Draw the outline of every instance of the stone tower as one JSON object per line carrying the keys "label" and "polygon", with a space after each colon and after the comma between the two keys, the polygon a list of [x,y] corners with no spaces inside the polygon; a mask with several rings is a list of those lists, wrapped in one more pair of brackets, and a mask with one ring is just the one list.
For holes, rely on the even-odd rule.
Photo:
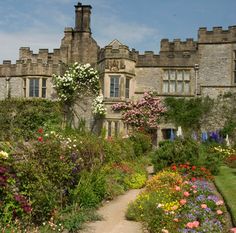
{"label": "stone tower", "polygon": [[95,65],[97,62],[99,47],[96,42],[91,36],[90,21],[90,16],[92,7],[89,5],[83,5],[79,1],[75,8],[75,25],[74,29],[70,27],[65,28],[64,34],[64,38],[62,40],[60,49],[61,51],[61,61],[67,64],[70,64],[74,62],[85,63],[89,63]]}

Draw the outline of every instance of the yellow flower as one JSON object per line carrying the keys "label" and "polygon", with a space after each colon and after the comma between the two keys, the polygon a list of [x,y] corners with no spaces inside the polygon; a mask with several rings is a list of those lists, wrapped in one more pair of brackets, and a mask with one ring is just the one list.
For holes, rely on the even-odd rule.
{"label": "yellow flower", "polygon": [[1,151],[0,152],[0,158],[7,159],[9,156],[7,152]]}

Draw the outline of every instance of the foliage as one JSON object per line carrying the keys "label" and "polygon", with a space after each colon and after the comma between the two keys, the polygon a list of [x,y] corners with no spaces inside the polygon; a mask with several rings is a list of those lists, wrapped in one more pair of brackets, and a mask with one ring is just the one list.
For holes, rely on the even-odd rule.
{"label": "foliage", "polygon": [[[183,232],[208,232],[206,233],[215,232],[226,232],[225,216],[226,210],[224,202],[214,195],[214,191],[211,184],[206,180],[201,180],[189,181],[187,176],[182,176],[174,171],[167,170],[159,173],[149,181],[147,189],[139,195],[135,201],[129,205],[126,215],[128,219],[139,221],[143,222],[150,232],[155,233],[164,232],[168,233]],[[168,185],[165,183],[169,181]]]}
{"label": "foliage", "polygon": [[4,157],[0,157],[0,225],[3,224],[8,224],[14,222],[17,218],[21,218],[25,220],[29,219],[30,214],[32,210],[31,205],[29,201],[25,195],[17,189],[17,182],[19,182],[20,181],[16,179],[16,175],[15,172],[11,166],[11,160],[7,152],[5,152]]}
{"label": "foliage", "polygon": [[165,104],[167,108],[166,115],[165,113],[166,119],[167,120],[173,122],[177,126],[182,126],[182,128],[186,130],[195,129],[199,129],[200,125],[200,121],[204,115],[205,114],[210,110],[213,105],[213,99],[212,101],[209,97],[201,98],[194,98],[190,99],[184,98],[178,98],[168,97],[166,98],[165,99]]}
{"label": "foliage", "polygon": [[[146,180],[146,174],[145,169],[148,159],[144,159],[140,156],[136,161],[134,151],[134,145],[130,139],[126,139],[117,138],[110,141],[88,133],[81,133],[73,129],[58,132],[52,131],[46,131],[40,127],[35,134],[33,139],[26,142],[18,142],[12,145],[7,142],[0,143],[0,210],[0,226],[5,230],[7,222],[11,225],[9,229],[16,229],[19,233],[23,228],[30,232],[38,232],[31,224],[41,225],[40,232],[60,231],[66,229],[73,231],[81,227],[81,223],[87,220],[89,214],[86,209],[96,207],[105,199],[110,199],[130,188],[139,188],[143,186]],[[62,211],[70,208],[74,208],[72,214]],[[115,158],[111,158],[109,152],[112,152]],[[14,222],[19,220],[20,224]]]}
{"label": "foliage", "polygon": [[199,147],[196,141],[195,141],[191,139],[177,139],[174,141],[168,141],[162,144],[162,146],[153,153],[153,159],[152,159],[154,166],[155,171],[159,171],[166,167],[167,167],[173,164],[179,164],[188,162],[194,165],[196,165],[198,160],[199,154]]}
{"label": "foliage", "polygon": [[72,199],[74,203],[78,203],[80,207],[90,208],[92,207],[96,207],[104,198],[106,194],[106,181],[105,174],[100,172],[101,171],[96,171],[90,172],[84,171],[80,173],[80,177],[77,185],[73,191],[72,192]]}
{"label": "foliage", "polygon": [[145,130],[150,131],[157,128],[159,124],[160,117],[162,116],[165,111],[165,108],[161,102],[160,98],[155,98],[151,92],[147,93],[145,93],[141,100],[136,101],[138,102],[134,102],[118,103],[113,105],[112,108],[115,111],[122,111],[122,118],[125,123],[130,125],[136,128]]}
{"label": "foliage", "polygon": [[53,75],[53,78],[54,86],[57,91],[58,96],[61,101],[69,106],[71,106],[78,97],[82,97],[85,94],[92,93],[90,94],[97,95],[100,87],[99,83],[99,79],[98,72],[92,68],[90,64],[81,65],[76,62],[70,66],[63,76]]}
{"label": "foliage", "polygon": [[129,187],[127,188],[134,189],[142,188],[145,184],[147,178],[146,175],[147,174],[136,173],[132,174],[130,177],[126,177],[124,180],[124,183]]}
{"label": "foliage", "polygon": [[134,151],[136,156],[138,156],[142,155],[147,152],[151,150],[152,144],[150,136],[146,134],[139,132],[134,132],[130,137],[130,139],[133,143]]}
{"label": "foliage", "polygon": [[30,138],[34,137],[34,133],[41,127],[48,125],[59,125],[62,121],[61,107],[59,103],[54,101],[54,102],[44,99],[38,99],[11,99],[1,100],[0,103],[1,112],[0,113],[0,122],[1,126],[0,137],[1,140],[7,140],[11,139],[13,141],[18,140],[22,138],[26,140],[30,139]]}

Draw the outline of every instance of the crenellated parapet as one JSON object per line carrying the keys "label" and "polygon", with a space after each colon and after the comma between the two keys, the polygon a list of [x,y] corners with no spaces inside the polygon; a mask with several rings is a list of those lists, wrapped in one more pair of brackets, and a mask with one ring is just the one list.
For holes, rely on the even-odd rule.
{"label": "crenellated parapet", "polygon": [[33,51],[28,47],[21,47],[19,51],[19,60],[26,62],[28,59],[32,60],[33,63],[36,63],[38,59],[42,60],[42,62],[46,64],[49,63],[57,64],[60,62],[61,58],[61,54],[60,49],[54,49],[53,52],[49,52],[49,50],[47,49],[39,49],[39,53],[37,54],[33,53]]}
{"label": "crenellated parapet", "polygon": [[215,28],[214,26],[212,30],[207,30],[207,28],[205,27],[199,28],[198,33],[198,43],[225,43],[236,42],[236,25],[232,26],[229,26],[227,30],[225,30],[221,27],[217,26]]}
{"label": "crenellated parapet", "polygon": [[172,41],[167,40],[169,39],[162,39],[161,42],[160,51],[163,52],[177,52],[192,51],[196,51],[197,47],[197,43],[193,38],[189,38],[185,40],[187,41],[182,41],[179,39],[175,39]]}
{"label": "crenellated parapet", "polygon": [[18,60],[17,59],[16,64],[12,64],[10,60],[4,60],[2,65],[1,63],[0,68],[0,77],[13,77],[34,76],[47,76],[49,77],[53,75],[51,74],[60,74],[63,68],[64,68],[62,64],[60,63],[57,64],[53,63],[53,60],[48,60],[46,64],[43,60],[44,59],[37,59],[36,63],[33,59],[26,59],[25,57],[25,60]]}
{"label": "crenellated parapet", "polygon": [[152,66],[156,67],[154,66],[159,66],[160,64],[160,55],[156,54],[155,55],[153,51],[145,51],[144,54],[138,54],[138,57],[136,66],[146,66],[144,67],[148,66],[152,67]]}

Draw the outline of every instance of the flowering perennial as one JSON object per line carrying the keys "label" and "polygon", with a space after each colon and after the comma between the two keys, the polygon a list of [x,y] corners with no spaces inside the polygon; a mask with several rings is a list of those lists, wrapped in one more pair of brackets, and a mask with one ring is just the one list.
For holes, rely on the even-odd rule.
{"label": "flowering perennial", "polygon": [[[146,190],[142,192],[134,202],[130,204],[127,214],[128,218],[139,221],[144,222],[149,230],[154,233],[160,232],[177,233],[177,232],[184,233],[197,233],[204,232],[209,233],[213,232],[216,233],[227,232],[226,219],[226,208],[223,200],[216,196],[211,182],[205,179],[206,176],[196,178],[192,182],[189,175],[182,175],[182,179],[179,178],[180,174],[177,170],[173,171],[173,167],[172,170],[165,170],[152,177],[148,182]],[[189,170],[185,170],[187,173]]]}

